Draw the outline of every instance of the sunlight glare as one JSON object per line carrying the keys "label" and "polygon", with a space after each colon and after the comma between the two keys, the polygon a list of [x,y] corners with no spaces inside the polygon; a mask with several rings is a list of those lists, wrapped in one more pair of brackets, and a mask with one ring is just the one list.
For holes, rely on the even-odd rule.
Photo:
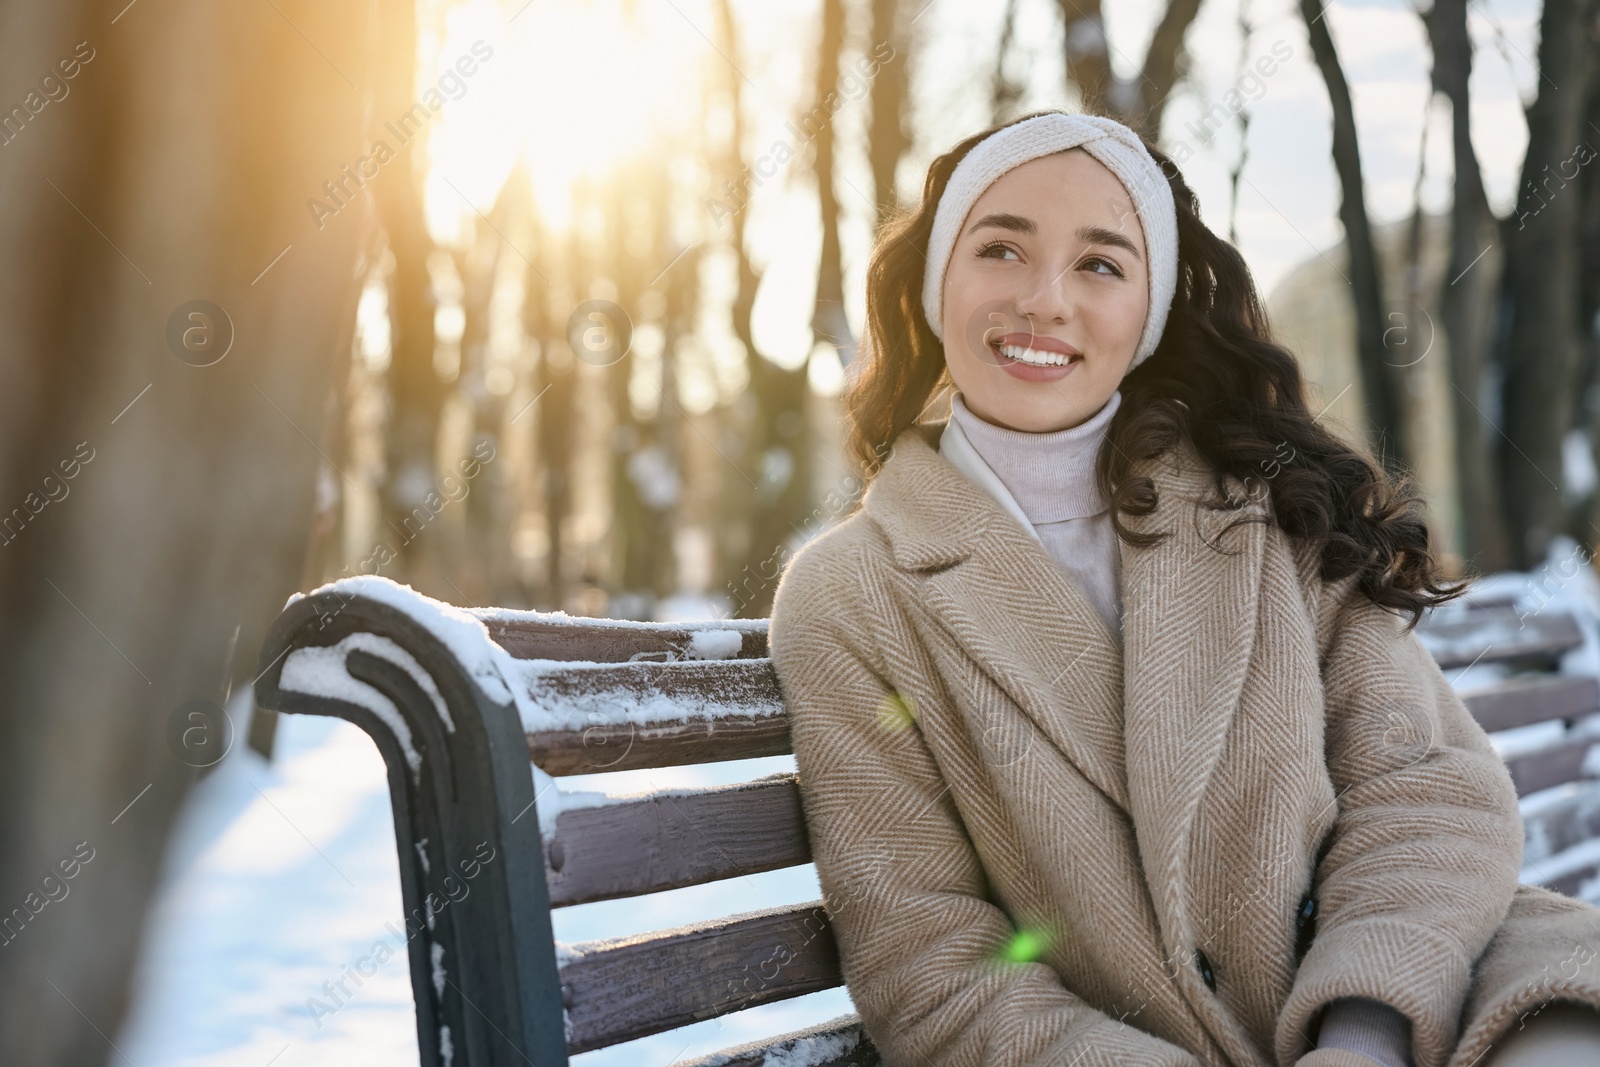
{"label": "sunlight glare", "polygon": [[520,14],[500,12],[490,0],[466,0],[452,9],[439,53],[441,68],[482,37],[496,49],[494,77],[473,88],[476,97],[450,106],[433,142],[428,198],[430,215],[442,237],[457,227],[450,215],[471,218],[475,209],[486,213],[520,152],[529,163],[537,211],[548,228],[563,233],[573,224],[573,189],[582,180],[602,180],[623,161],[650,155],[670,132],[698,114],[704,46],[688,24],[671,6],[638,5],[630,18],[620,0],[528,5]]}

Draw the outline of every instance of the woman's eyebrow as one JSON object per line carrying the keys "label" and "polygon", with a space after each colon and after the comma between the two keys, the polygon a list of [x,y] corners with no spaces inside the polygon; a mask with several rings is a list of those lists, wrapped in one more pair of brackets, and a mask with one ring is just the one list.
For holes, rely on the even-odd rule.
{"label": "woman's eyebrow", "polygon": [[1037,232],[1036,224],[1029,218],[1009,213],[993,213],[982,216],[967,232],[968,236],[983,227],[993,227],[1031,235]]}
{"label": "woman's eyebrow", "polygon": [[[984,227],[992,227],[1030,235],[1037,233],[1037,225],[1029,218],[1009,213],[992,213],[982,217],[968,229],[967,236]],[[1084,225],[1077,230],[1077,237],[1089,243],[1106,244],[1125,249],[1137,259],[1141,258],[1138,247],[1123,233],[1100,226]]]}
{"label": "woman's eyebrow", "polygon": [[1141,259],[1139,250],[1129,238],[1121,232],[1098,226],[1083,226],[1077,231],[1077,235],[1086,242],[1093,243],[1106,244],[1125,249],[1137,259]]}

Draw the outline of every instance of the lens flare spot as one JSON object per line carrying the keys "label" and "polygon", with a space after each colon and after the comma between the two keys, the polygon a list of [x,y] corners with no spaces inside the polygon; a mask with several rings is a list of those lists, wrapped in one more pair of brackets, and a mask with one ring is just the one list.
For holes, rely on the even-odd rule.
{"label": "lens flare spot", "polygon": [[890,731],[899,731],[914,725],[915,714],[910,701],[897,692],[890,692],[883,700],[878,709],[878,723]]}

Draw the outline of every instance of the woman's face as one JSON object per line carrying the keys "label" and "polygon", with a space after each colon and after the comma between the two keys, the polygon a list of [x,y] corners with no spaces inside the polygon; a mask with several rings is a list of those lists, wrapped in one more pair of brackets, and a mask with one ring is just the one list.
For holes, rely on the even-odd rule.
{"label": "woman's face", "polygon": [[962,224],[944,280],[942,327],[947,367],[969,410],[987,421],[1022,431],[1047,432],[1078,426],[1099,411],[1119,385],[1135,354],[1148,310],[1147,255],[1142,228],[1127,191],[1112,172],[1083,149],[1072,149],[1031,160],[1006,172],[981,195]]}

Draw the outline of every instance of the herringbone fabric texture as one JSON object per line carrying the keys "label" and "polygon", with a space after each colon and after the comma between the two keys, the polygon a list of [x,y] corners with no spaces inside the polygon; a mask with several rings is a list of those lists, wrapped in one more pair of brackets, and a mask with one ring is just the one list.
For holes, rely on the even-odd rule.
{"label": "herringbone fabric texture", "polygon": [[[799,550],[779,583],[768,637],[786,701],[810,841],[852,999],[888,1067],[1144,1064],[1288,1067],[1310,1051],[1317,1013],[1337,997],[1366,996],[1395,1006],[1410,1018],[1415,1067],[1467,1067],[1529,1007],[1556,997],[1600,1005],[1600,908],[1517,882],[1523,844],[1516,795],[1505,766],[1419,639],[1344,580],[1322,582],[1315,558],[1272,523],[1266,502],[1228,484],[1239,507],[1212,510],[1213,478],[1189,447],[1143,466],[1160,491],[1159,509],[1126,525],[1172,535],[1156,548],[1122,547],[1123,647],[1037,540],[936,452],[939,423],[905,431],[856,512]],[[1297,918],[1308,894],[1317,900],[1314,934],[1302,959],[1296,952]]]}

